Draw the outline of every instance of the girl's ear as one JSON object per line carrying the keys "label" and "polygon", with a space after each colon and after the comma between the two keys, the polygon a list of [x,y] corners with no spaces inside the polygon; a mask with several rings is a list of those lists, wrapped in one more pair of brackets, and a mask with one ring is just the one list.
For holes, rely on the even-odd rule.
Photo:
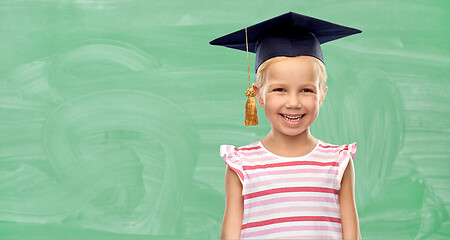
{"label": "girl's ear", "polygon": [[258,88],[257,84],[255,83],[254,82],[252,86],[255,91],[256,95],[256,101],[257,99],[259,106],[260,104],[260,107],[264,108],[263,94],[263,89]]}
{"label": "girl's ear", "polygon": [[327,90],[327,88],[328,90],[327,85],[321,94],[321,96],[319,104],[319,108],[320,108],[325,98]]}

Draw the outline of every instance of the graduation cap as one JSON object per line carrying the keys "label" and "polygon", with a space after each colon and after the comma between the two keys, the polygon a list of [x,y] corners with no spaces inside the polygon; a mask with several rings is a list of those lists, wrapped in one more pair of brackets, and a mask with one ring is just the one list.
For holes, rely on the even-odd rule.
{"label": "graduation cap", "polygon": [[[221,37],[208,42],[212,45],[218,45],[240,50],[247,51],[247,60],[249,51],[256,54],[255,63],[255,73],[263,62],[271,58],[279,56],[285,56],[292,57],[304,55],[315,57],[324,63],[322,51],[320,45],[324,43],[362,32],[361,30],[340,25],[293,12],[289,12]],[[255,94],[253,89],[250,85],[250,75],[249,77],[249,88],[246,92],[247,100],[245,125],[257,125]]]}

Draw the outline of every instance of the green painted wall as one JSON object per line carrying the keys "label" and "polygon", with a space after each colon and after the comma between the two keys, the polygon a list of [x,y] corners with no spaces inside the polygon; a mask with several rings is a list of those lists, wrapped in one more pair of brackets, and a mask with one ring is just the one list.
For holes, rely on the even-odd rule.
{"label": "green painted wall", "polygon": [[[263,138],[271,127],[259,107],[260,126],[243,127],[247,68],[245,52],[209,45],[212,39],[289,11],[293,11],[362,29],[364,33],[322,45],[328,73],[328,92],[318,118],[311,128],[312,134],[319,139],[336,144],[359,142],[355,160],[357,205],[363,239],[442,239],[450,237],[448,213],[450,209],[450,147],[450,85],[448,79],[450,75],[450,5],[448,1],[397,0],[393,1],[238,1],[3,1],[0,7],[0,239],[219,239],[225,203],[224,180],[225,165],[219,154],[219,144],[244,145]],[[254,59],[251,54],[251,72]]]}

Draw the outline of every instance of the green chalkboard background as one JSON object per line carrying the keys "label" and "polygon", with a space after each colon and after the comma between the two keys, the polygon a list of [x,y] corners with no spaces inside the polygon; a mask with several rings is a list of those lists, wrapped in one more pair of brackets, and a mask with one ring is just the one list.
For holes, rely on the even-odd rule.
{"label": "green chalkboard background", "polygon": [[[272,17],[292,11],[361,29],[363,33],[322,45],[328,73],[328,92],[318,118],[311,128],[312,134],[319,139],[336,144],[359,143],[355,160],[356,182],[356,199],[363,239],[446,239],[450,237],[450,223],[448,215],[450,208],[450,83],[450,2],[441,0],[345,1],[245,1],[237,0],[217,1],[47,0],[3,1],[0,7],[0,239],[219,239],[225,203],[224,179],[225,165],[219,154],[220,144],[244,145],[262,139],[271,128],[259,106],[260,126],[248,127],[243,126],[247,81],[247,61],[245,52],[209,45],[212,39]],[[253,53],[250,57],[252,72],[254,60]]]}

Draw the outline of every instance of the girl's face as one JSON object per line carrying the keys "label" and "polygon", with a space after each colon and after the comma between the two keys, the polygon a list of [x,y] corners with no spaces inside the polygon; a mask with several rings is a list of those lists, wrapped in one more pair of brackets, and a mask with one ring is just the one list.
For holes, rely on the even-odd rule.
{"label": "girl's face", "polygon": [[[254,87],[256,92],[259,105],[265,109],[265,113],[268,120],[272,126],[272,131],[290,136],[296,136],[308,130],[310,125],[315,121],[319,113],[319,109],[323,100],[320,99],[319,84],[313,63],[309,57],[296,57],[271,64],[267,69],[265,87],[258,89],[255,83]],[[261,91],[265,91],[265,102],[263,100]]]}

